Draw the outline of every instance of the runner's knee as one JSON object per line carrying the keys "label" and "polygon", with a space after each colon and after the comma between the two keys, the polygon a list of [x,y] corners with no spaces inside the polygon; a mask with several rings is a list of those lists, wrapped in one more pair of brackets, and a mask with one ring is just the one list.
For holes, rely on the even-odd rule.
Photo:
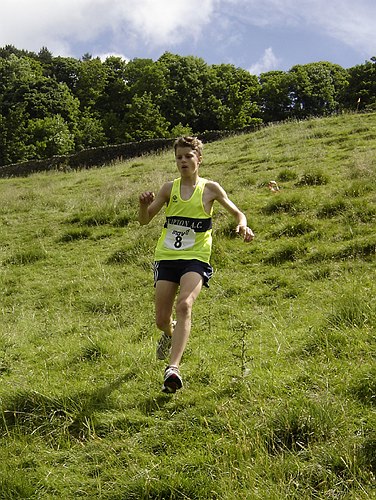
{"label": "runner's knee", "polygon": [[186,317],[191,315],[193,301],[186,297],[182,297],[180,298],[179,298],[176,305],[176,309],[177,315],[185,316]]}
{"label": "runner's knee", "polygon": [[171,316],[167,314],[161,313],[157,313],[156,316],[155,320],[157,328],[163,331],[166,331],[169,327],[171,323]]}

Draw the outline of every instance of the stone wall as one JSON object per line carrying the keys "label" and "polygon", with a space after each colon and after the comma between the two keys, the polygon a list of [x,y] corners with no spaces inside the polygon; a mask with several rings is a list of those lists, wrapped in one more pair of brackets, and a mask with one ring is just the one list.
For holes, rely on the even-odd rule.
{"label": "stone wall", "polygon": [[[111,163],[161,151],[168,148],[172,148],[175,139],[171,138],[169,139],[153,139],[137,142],[132,142],[95,148],[87,149],[71,155],[57,156],[42,160],[31,160],[19,163],[6,165],[0,167],[0,178],[13,177],[25,177],[33,173],[54,170],[65,171],[83,169],[87,168],[100,167]],[[232,135],[253,130],[259,127],[253,127],[249,129],[240,131],[209,131],[197,136],[204,142],[212,142],[223,138]]]}

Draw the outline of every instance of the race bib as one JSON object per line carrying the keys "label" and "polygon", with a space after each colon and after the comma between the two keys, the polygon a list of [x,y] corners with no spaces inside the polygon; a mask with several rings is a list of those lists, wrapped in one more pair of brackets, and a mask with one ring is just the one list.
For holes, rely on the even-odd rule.
{"label": "race bib", "polygon": [[164,242],[165,247],[172,250],[184,250],[193,247],[195,243],[196,237],[196,233],[192,228],[176,225],[172,225],[168,224],[166,235]]}

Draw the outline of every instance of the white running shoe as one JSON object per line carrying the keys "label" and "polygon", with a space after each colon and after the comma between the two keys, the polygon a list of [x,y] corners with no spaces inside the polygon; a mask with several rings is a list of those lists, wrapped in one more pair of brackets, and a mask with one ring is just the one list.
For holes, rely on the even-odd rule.
{"label": "white running shoe", "polygon": [[175,393],[179,389],[183,388],[183,382],[179,372],[178,368],[174,366],[167,366],[165,370],[164,378],[164,382],[162,388],[162,392],[167,393]]}

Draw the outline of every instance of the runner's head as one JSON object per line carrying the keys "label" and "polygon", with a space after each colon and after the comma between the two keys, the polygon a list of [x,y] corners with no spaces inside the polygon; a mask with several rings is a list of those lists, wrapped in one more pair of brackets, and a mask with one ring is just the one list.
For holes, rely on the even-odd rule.
{"label": "runner's head", "polygon": [[188,147],[195,151],[198,157],[202,157],[203,148],[203,144],[201,140],[200,140],[196,137],[186,136],[185,136],[177,138],[175,142],[174,147],[175,154],[178,147]]}

